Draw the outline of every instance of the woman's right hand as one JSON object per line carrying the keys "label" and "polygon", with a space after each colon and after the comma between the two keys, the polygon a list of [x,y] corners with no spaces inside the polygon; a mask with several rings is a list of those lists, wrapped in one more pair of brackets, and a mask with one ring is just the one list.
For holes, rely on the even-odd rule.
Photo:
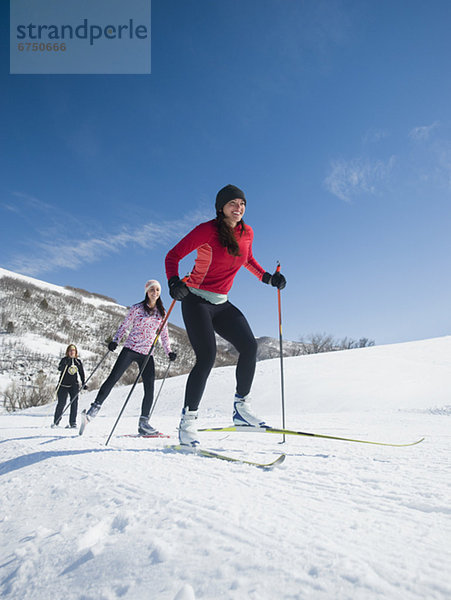
{"label": "woman's right hand", "polygon": [[113,341],[110,341],[108,345],[108,349],[112,352],[114,352],[116,349],[118,345],[117,342]]}

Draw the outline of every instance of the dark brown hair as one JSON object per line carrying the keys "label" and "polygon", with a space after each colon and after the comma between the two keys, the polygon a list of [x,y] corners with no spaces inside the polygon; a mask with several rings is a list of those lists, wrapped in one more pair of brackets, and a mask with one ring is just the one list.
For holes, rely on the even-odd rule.
{"label": "dark brown hair", "polygon": [[[164,317],[166,313],[165,309],[162,302],[161,297],[159,297],[156,301],[156,307],[160,313],[161,317]],[[143,301],[142,300],[142,304],[146,312],[146,313],[150,314],[152,313],[154,309],[150,308],[148,305],[148,301],[147,292],[146,295]]]}
{"label": "dark brown hair", "polygon": [[[216,221],[220,244],[227,249],[228,253],[233,256],[240,256],[240,252],[238,243],[234,234],[234,230],[226,223],[224,213],[221,211],[217,213]],[[241,221],[237,224],[235,229],[240,232],[240,237],[246,229],[246,227],[242,218]]]}

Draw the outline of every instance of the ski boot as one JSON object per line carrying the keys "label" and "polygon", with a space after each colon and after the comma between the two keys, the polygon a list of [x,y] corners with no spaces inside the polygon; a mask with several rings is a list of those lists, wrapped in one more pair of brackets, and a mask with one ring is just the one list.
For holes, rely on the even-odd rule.
{"label": "ski boot", "polygon": [[150,437],[161,437],[162,435],[161,433],[149,424],[149,418],[147,417],[141,416],[139,420],[138,431],[139,435]]}
{"label": "ski boot", "polygon": [[250,396],[242,397],[236,394],[234,400],[233,422],[235,426],[261,427],[266,425],[265,421],[252,412],[249,397]]}
{"label": "ski boot", "polygon": [[181,445],[195,447],[199,445],[198,434],[196,423],[197,417],[197,411],[189,411],[188,406],[182,409],[182,414],[179,426],[179,440]]}

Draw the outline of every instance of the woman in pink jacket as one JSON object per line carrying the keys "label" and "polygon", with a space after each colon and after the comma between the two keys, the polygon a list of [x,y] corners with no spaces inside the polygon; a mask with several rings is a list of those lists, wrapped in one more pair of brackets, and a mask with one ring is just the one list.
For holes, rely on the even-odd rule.
{"label": "woman in pink jacket", "polygon": [[[215,205],[217,215],[215,219],[201,224],[185,236],[166,256],[166,271],[171,297],[182,302],[182,312],[187,333],[196,356],[196,362],[187,380],[184,405],[179,430],[180,444],[194,446],[199,444],[196,423],[199,404],[216,355],[215,332],[232,344],[238,351],[239,357],[236,369],[236,392],[234,400],[233,420],[236,425],[247,426],[263,425],[264,421],[251,412],[249,395],[255,371],[257,344],[249,325],[241,311],[228,301],[227,296],[237,272],[243,266],[263,282],[282,289],[286,283],[284,276],[278,272],[272,275],[261,267],[252,254],[253,229],[242,221],[246,206],[245,193],[234,185],[227,185],[218,192]],[[180,280],[178,270],[179,261],[194,250],[198,252],[194,267],[186,283]]]}
{"label": "woman in pink jacket", "polygon": [[[129,366],[134,362],[141,368],[151,348],[158,330],[165,316],[165,310],[160,297],[161,287],[157,280],[149,280],[145,285],[145,299],[141,302],[132,306],[119,328],[108,345],[109,351],[114,351],[125,334],[130,330],[123,348],[109,376],[102,385],[94,401],[88,411],[83,411],[83,418],[84,422],[80,431],[82,433],[86,424],[97,415],[102,405],[114,386]],[[150,357],[141,375],[144,387],[144,394],[138,428],[138,433],[142,435],[159,435],[158,431],[149,424],[149,416],[153,401],[154,391],[155,372],[153,355]],[[167,322],[161,332],[160,339],[167,356],[173,362],[176,358],[176,353],[171,351]]]}

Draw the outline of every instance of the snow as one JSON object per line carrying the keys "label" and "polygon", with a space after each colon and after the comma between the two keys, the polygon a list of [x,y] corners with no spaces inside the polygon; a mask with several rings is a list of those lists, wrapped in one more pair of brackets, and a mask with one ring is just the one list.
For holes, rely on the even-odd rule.
{"label": "snow", "polygon": [[16,279],[21,282],[36,286],[45,290],[66,294],[71,294],[68,290],[61,286],[56,285],[39,280],[32,277],[26,276],[0,267],[0,278],[7,277],[11,278]]}
{"label": "snow", "polygon": [[[389,442],[412,442],[425,435],[425,441],[415,446],[396,448],[304,437],[289,437],[283,446],[279,435],[248,433],[201,433],[204,448],[266,462],[283,451],[288,456],[282,466],[269,472],[249,466],[167,451],[164,444],[175,443],[186,375],[166,380],[151,423],[172,436],[172,440],[145,440],[120,436],[136,432],[142,389],[137,385],[109,446],[104,445],[130,388],[116,387],[82,437],[72,430],[50,428],[55,404],[0,416],[0,478],[2,486],[0,513],[0,593],[5,599],[38,600],[63,597],[68,600],[156,599],[161,600],[331,600],[443,600],[451,598],[449,541],[451,537],[449,490],[451,355],[451,336],[438,339],[284,359],[287,426],[305,431]],[[234,377],[233,367],[213,370],[200,408],[199,427],[230,424]],[[277,359],[258,363],[253,393],[253,408],[275,426],[280,426],[280,364]],[[96,393],[86,391],[81,397],[81,409],[88,406]]]}
{"label": "snow", "polygon": [[[20,346],[24,346],[29,352],[43,353],[55,357],[55,361],[58,362],[65,354],[68,344],[67,342],[62,343],[42,337],[42,336],[28,332],[24,334],[18,335],[12,334],[8,336],[8,342],[12,345],[16,344]],[[94,357],[94,353],[87,349],[83,349],[83,359]]]}
{"label": "snow", "polygon": [[[11,380],[9,376],[5,374],[0,373],[0,392],[2,392],[8,388],[11,383]],[[0,407],[0,412],[2,411],[2,407]]]}
{"label": "snow", "polygon": [[[42,290],[70,296],[77,295],[81,301],[93,305],[94,307],[111,305],[118,306],[113,300],[104,299],[93,294],[88,296],[73,289],[68,289],[62,286],[53,284],[28,276],[23,275],[0,267],[0,282],[3,277],[8,277],[16,280],[22,283],[32,285]],[[0,289],[0,298],[1,296],[1,287]]]}
{"label": "snow", "polygon": [[67,346],[67,344],[57,342],[53,340],[46,340],[44,347],[43,342],[43,337],[29,332],[24,334],[18,335],[12,334],[8,336],[8,342],[12,345],[16,344],[20,346],[24,346],[26,350],[33,352],[44,352],[49,355],[54,356],[55,360],[59,360],[65,353]]}

